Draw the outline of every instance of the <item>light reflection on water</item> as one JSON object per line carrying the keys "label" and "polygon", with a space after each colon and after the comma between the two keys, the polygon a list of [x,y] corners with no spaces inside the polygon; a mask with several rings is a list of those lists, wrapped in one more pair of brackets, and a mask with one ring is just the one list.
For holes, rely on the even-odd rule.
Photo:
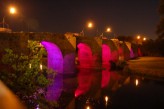
{"label": "light reflection on water", "polygon": [[[75,105],[75,109],[86,109],[88,105],[89,107],[90,105],[90,109],[131,109],[136,108],[134,109],[149,108],[153,108],[151,107],[158,108],[159,106],[163,106],[164,102],[164,81],[158,81],[150,79],[145,77],[145,78],[133,75],[124,75],[119,72],[113,71],[109,71],[110,75],[109,81],[106,87],[100,88],[101,84],[95,82],[101,82],[101,80],[92,81],[92,79],[99,78],[100,80],[100,74],[104,71],[100,72],[92,70],[91,71],[92,71],[90,75],[82,75],[78,74],[77,78],[81,79],[85,81],[85,85],[82,87],[88,87],[86,93],[84,93],[77,97],[75,97],[75,102],[71,105]],[[88,69],[83,70],[83,74],[85,70],[89,71]],[[86,89],[81,89],[84,90]]]}
{"label": "light reflection on water", "polygon": [[138,86],[139,84],[139,80],[137,79],[135,79],[135,85]]}

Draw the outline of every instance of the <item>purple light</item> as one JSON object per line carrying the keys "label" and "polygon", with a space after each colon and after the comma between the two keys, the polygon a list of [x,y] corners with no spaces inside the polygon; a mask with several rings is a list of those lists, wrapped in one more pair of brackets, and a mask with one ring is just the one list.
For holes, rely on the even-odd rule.
{"label": "purple light", "polygon": [[54,81],[47,89],[47,99],[50,100],[57,100],[60,96],[62,91],[63,85],[63,75],[62,77],[63,71],[63,57],[60,49],[59,48],[59,47],[52,43],[44,41],[41,42],[41,43],[45,48],[47,50],[48,58],[48,68],[54,70],[57,74]]}
{"label": "purple light", "polygon": [[72,92],[72,89],[76,89],[74,88],[77,87],[77,81],[74,80],[76,79],[69,78],[69,75],[74,75],[75,73],[75,53],[69,53],[68,55],[67,53],[64,57],[64,72],[63,70],[64,74],[63,77],[64,75],[63,82],[63,90],[66,90],[68,92]]}
{"label": "purple light", "polygon": [[75,70],[75,53],[71,53],[64,56],[64,74],[73,74]]}
{"label": "purple light", "polygon": [[130,58],[134,58],[134,53],[132,47],[130,50]]}

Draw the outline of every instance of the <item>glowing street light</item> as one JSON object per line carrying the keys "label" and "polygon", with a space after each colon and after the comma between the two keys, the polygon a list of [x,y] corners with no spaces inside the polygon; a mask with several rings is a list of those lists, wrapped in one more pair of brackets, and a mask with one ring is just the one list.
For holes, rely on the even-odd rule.
{"label": "glowing street light", "polygon": [[138,35],[137,38],[138,39],[142,38]]}
{"label": "glowing street light", "polygon": [[88,28],[92,28],[93,27],[93,23],[91,22],[88,23]]}
{"label": "glowing street light", "polygon": [[[9,13],[12,14],[16,14],[16,8],[14,7],[10,7],[9,9]],[[5,26],[5,15],[3,18],[2,24],[3,22],[3,29]]]}
{"label": "glowing street light", "polygon": [[111,28],[108,27],[106,30],[106,32],[111,32]]}
{"label": "glowing street light", "polygon": [[[105,32],[107,33],[111,32],[111,28],[107,27],[109,28],[106,28]],[[104,34],[103,32],[100,36],[103,38]]]}
{"label": "glowing street light", "polygon": [[143,41],[146,41],[146,38],[144,36]]}
{"label": "glowing street light", "polygon": [[[93,23],[92,22],[88,22],[87,24],[87,28],[93,28]],[[84,33],[85,27],[84,27],[81,32],[81,35],[84,36]]]}
{"label": "glowing street light", "polygon": [[16,14],[16,8],[14,7],[10,7],[9,10],[10,14]]}

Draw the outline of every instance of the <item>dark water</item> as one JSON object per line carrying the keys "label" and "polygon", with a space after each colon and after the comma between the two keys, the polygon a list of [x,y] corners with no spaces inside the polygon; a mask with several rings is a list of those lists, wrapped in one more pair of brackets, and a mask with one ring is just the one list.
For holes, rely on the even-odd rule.
{"label": "dark water", "polygon": [[[127,75],[121,74],[117,72],[110,72],[110,76],[108,85],[105,87],[101,88],[99,83],[96,84],[96,81],[100,81],[93,78],[97,78],[101,76],[100,75],[96,73],[92,73],[92,75],[86,76],[87,79],[91,78],[93,79],[95,80],[90,83],[90,85],[84,85],[83,89],[84,88],[89,86],[91,87],[86,91],[88,92],[83,93],[77,97],[76,96],[75,98],[73,93],[67,93],[67,91],[64,95],[63,93],[62,104],[65,103],[65,106],[61,107],[64,109],[64,108],[73,109],[164,109],[164,80],[162,79],[144,77],[132,75]],[[82,79],[86,79],[83,77],[85,76],[79,75],[82,76]],[[78,89],[78,84],[77,87]]]}
{"label": "dark water", "polygon": [[[130,79],[130,83],[124,85],[115,91],[113,92],[109,95],[111,99],[111,103],[109,105],[110,109],[162,109],[164,108],[163,103],[164,105],[164,82],[157,81],[149,79],[148,79],[141,77],[131,77]],[[138,79],[138,85],[136,85],[136,79]]]}

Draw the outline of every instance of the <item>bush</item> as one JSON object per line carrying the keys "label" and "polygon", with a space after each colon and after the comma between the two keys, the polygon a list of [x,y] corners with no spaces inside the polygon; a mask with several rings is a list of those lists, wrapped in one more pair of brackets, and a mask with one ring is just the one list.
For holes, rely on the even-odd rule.
{"label": "bush", "polygon": [[49,78],[47,78],[47,75],[53,75],[53,77],[54,77],[55,72],[53,72],[50,68],[49,70],[46,66],[42,65],[42,60],[43,54],[44,56],[46,52],[44,48],[36,41],[29,41],[28,43],[28,47],[29,51],[30,51],[28,55],[22,54],[18,54],[14,53],[14,51],[10,49],[5,49],[6,54],[4,56],[3,54],[2,61],[3,63],[6,67],[6,69],[1,70],[0,74],[0,78],[21,100],[29,109],[36,107],[38,104],[42,107],[41,108],[48,104],[48,101],[47,101],[45,96],[46,88],[52,82],[54,78]]}

